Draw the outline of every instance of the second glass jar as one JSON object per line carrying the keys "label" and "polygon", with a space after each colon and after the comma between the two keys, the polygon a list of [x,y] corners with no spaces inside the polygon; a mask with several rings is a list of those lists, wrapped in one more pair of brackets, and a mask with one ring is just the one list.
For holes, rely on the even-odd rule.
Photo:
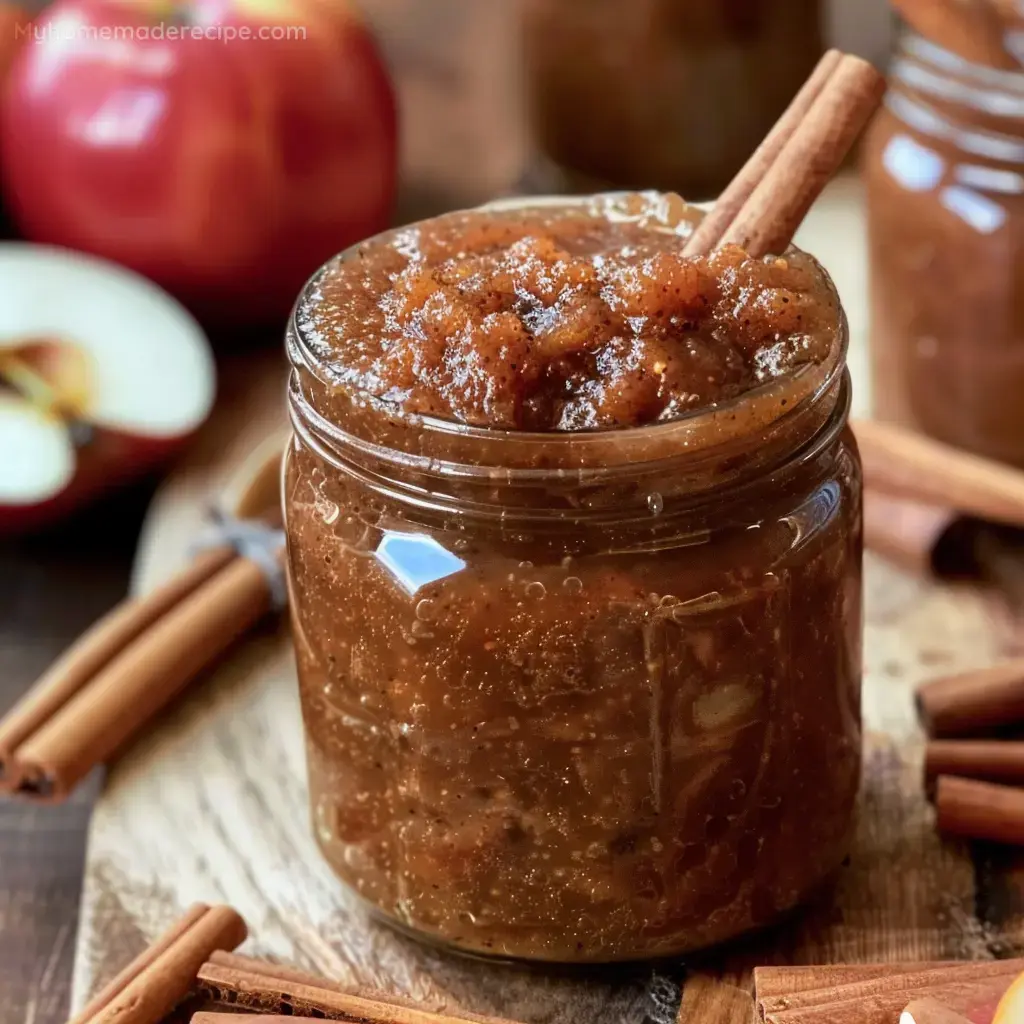
{"label": "second glass jar", "polygon": [[1024,75],[972,65],[912,33],[905,34],[895,59],[886,103],[868,134],[865,149],[871,291],[871,335],[875,410],[879,416],[919,428],[944,442],[1024,467],[1024,244]]}

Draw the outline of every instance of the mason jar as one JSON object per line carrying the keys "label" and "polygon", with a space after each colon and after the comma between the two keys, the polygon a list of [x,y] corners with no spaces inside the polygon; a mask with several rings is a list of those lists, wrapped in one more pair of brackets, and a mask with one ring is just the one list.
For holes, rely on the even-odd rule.
{"label": "mason jar", "polygon": [[[351,394],[326,369],[307,336],[308,316],[296,314],[288,330],[292,442],[286,464],[286,520],[293,619],[315,836],[332,869],[382,918],[422,938],[476,954],[572,963],[647,959],[711,945],[767,923],[804,899],[840,865],[848,850],[861,764],[861,487],[858,455],[850,430],[845,320],[829,360],[710,408],[647,427],[532,434],[409,415]],[[296,310],[315,308],[333,264],[312,278]]]}
{"label": "mason jar", "polygon": [[609,187],[674,189],[690,199],[714,198],[749,157],[810,74],[823,51],[822,14],[817,0],[521,0],[524,75],[529,115],[538,151],[563,173],[557,177],[575,191]]}
{"label": "mason jar", "polygon": [[868,133],[864,152],[870,255],[872,367],[876,413],[978,454],[1024,467],[1024,303],[1024,182],[1024,75],[972,64],[909,31],[903,36],[892,66],[888,98]]}

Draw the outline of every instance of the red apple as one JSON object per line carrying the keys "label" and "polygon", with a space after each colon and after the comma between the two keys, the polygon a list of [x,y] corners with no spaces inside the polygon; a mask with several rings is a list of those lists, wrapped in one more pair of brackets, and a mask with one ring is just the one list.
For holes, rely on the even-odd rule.
{"label": "red apple", "polygon": [[214,399],[214,366],[206,339],[193,318],[164,292],[136,275],[95,258],[61,250],[19,243],[0,244],[0,533],[45,525],[98,493],[148,469],[177,451],[207,417]]}
{"label": "red apple", "polygon": [[167,288],[204,317],[235,323],[284,318],[304,281],[329,255],[387,226],[395,187],[396,119],[392,90],[372,36],[355,11],[343,0],[58,0],[37,19],[32,44],[16,59],[0,118],[2,169],[14,219],[28,238],[89,251],[131,267]]}

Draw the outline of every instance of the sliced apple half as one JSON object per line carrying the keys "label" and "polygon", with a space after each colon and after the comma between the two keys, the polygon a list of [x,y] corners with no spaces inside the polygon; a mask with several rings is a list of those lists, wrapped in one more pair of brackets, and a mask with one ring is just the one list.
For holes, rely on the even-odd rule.
{"label": "sliced apple half", "polygon": [[47,500],[68,487],[76,471],[76,454],[64,423],[32,405],[19,396],[0,392],[0,450],[3,454],[3,465],[0,474],[0,505],[31,506]]}
{"label": "sliced apple half", "polygon": [[0,244],[0,530],[41,524],[80,504],[100,491],[148,470],[180,448],[209,415],[215,396],[215,368],[207,339],[194,319],[161,289],[135,274],[100,259],[50,247],[13,243]]}

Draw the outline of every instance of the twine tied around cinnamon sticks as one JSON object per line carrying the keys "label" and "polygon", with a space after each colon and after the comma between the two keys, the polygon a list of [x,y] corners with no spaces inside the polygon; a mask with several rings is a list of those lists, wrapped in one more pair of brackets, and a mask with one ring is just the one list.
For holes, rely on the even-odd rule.
{"label": "twine tied around cinnamon sticks", "polygon": [[252,561],[263,572],[270,594],[272,611],[281,612],[287,607],[288,599],[286,574],[280,556],[285,544],[284,529],[259,519],[241,519],[216,506],[208,510],[208,523],[189,547],[190,559],[227,546],[242,558]]}

